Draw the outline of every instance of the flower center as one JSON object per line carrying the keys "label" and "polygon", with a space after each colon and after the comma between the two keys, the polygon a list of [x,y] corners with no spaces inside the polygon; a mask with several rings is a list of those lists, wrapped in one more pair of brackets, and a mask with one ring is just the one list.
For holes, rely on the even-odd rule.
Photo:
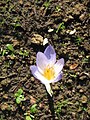
{"label": "flower center", "polygon": [[55,72],[53,67],[49,68],[47,67],[44,72],[44,77],[49,80],[53,79],[55,75]]}

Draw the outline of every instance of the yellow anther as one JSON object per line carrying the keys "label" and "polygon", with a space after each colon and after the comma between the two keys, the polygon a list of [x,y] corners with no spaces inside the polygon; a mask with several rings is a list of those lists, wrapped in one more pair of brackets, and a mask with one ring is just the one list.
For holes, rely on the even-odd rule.
{"label": "yellow anther", "polygon": [[44,72],[44,77],[49,80],[53,79],[55,75],[55,72],[53,67],[49,68],[47,67]]}

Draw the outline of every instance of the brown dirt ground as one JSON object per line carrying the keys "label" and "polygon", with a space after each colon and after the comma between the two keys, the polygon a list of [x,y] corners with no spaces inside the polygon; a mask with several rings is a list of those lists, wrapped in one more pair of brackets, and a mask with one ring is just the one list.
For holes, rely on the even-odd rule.
{"label": "brown dirt ground", "polygon": [[[90,0],[48,0],[50,1],[42,0],[2,0],[0,3],[0,120],[26,120],[24,113],[27,113],[30,117],[30,108],[33,104],[37,104],[36,108],[37,110],[33,115],[35,120],[90,120],[90,75],[89,77],[90,71],[90,31]],[[30,71],[30,65],[35,64],[36,60],[36,55],[39,50],[43,52],[47,45],[43,46],[43,39],[48,38],[49,43],[54,47],[57,54],[57,59],[63,57],[65,60],[65,65],[63,69],[64,74],[62,80],[56,83],[51,85],[54,93],[52,98],[48,95],[43,84],[41,84],[39,80],[35,79],[32,75]],[[16,103],[15,99],[15,94],[19,88],[23,89],[23,93],[25,100],[18,104]],[[7,44],[11,44],[15,50],[7,50]]]}

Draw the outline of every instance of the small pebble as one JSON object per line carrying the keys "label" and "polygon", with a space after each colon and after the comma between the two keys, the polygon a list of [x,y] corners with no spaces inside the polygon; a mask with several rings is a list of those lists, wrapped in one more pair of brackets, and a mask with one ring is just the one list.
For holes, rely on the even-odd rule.
{"label": "small pebble", "polygon": [[83,103],[87,103],[87,98],[84,94],[81,98],[81,102]]}
{"label": "small pebble", "polygon": [[1,106],[1,110],[7,110],[9,106],[7,103],[2,103]]}
{"label": "small pebble", "polygon": [[70,34],[71,35],[75,34],[76,30],[75,28],[74,30],[70,31],[69,35]]}
{"label": "small pebble", "polygon": [[1,80],[1,85],[8,85],[11,81],[7,79],[6,79],[2,81]]}
{"label": "small pebble", "polygon": [[86,79],[87,77],[84,75],[80,77],[80,81],[81,79],[82,81]]}
{"label": "small pebble", "polygon": [[43,41],[43,46],[47,44],[48,43],[48,39],[46,37]]}
{"label": "small pebble", "polygon": [[59,90],[59,88],[57,84],[55,84],[55,87],[54,85],[53,90]]}
{"label": "small pebble", "polygon": [[80,89],[79,92],[82,93],[84,92],[83,89]]}
{"label": "small pebble", "polygon": [[3,97],[4,99],[8,99],[8,94],[4,94]]}
{"label": "small pebble", "polygon": [[75,119],[76,113],[75,112],[72,112],[72,115]]}
{"label": "small pebble", "polygon": [[34,82],[35,78],[33,77],[31,77],[31,81]]}
{"label": "small pebble", "polygon": [[37,34],[33,34],[33,36],[31,40],[32,43],[38,44],[42,44],[43,42],[43,37],[41,35]]}
{"label": "small pebble", "polygon": [[84,21],[86,14],[87,13],[84,13],[80,15],[79,19],[82,21]]}
{"label": "small pebble", "polygon": [[72,83],[72,80],[70,79],[66,82],[68,83]]}
{"label": "small pebble", "polygon": [[54,31],[54,29],[49,29],[48,31],[49,33]]}

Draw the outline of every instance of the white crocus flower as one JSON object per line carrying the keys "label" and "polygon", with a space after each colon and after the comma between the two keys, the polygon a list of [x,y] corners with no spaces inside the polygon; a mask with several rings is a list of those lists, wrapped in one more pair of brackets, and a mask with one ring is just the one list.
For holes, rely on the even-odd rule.
{"label": "white crocus flower", "polygon": [[44,53],[40,52],[37,53],[36,63],[36,67],[35,65],[30,66],[30,69],[34,77],[41,81],[41,84],[42,82],[45,86],[47,91],[50,95],[51,96],[52,96],[52,92],[53,93],[50,86],[50,83],[53,83],[59,81],[62,77],[62,73],[63,75],[62,71],[64,64],[64,60],[63,58],[59,59],[56,63],[56,54],[54,48],[50,45],[45,49]]}

